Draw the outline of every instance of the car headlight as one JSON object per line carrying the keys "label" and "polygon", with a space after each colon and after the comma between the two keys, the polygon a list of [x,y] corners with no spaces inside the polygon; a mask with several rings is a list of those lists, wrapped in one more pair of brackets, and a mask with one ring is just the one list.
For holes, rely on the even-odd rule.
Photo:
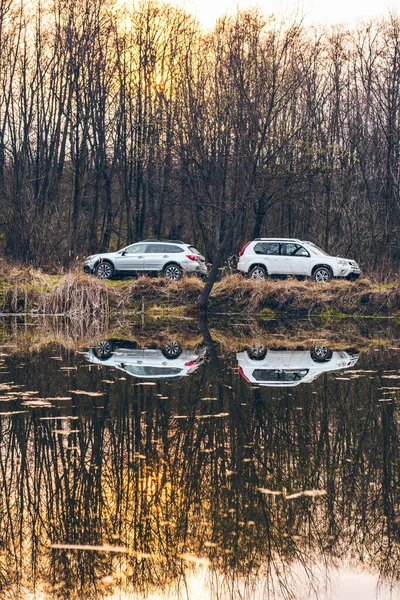
{"label": "car headlight", "polygon": [[96,255],[90,255],[92,256],[88,256],[85,260],[85,262],[89,262],[96,258],[98,256]]}
{"label": "car headlight", "polygon": [[337,259],[337,263],[343,265],[347,265],[348,263],[348,261],[343,259]]}

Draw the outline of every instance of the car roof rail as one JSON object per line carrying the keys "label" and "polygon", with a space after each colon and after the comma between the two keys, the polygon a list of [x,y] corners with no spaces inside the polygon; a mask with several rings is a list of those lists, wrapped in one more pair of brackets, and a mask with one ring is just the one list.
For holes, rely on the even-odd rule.
{"label": "car roof rail", "polygon": [[284,242],[301,242],[301,240],[296,238],[285,238],[281,237],[279,238],[256,238],[252,241],[265,241]]}
{"label": "car roof rail", "polygon": [[136,243],[151,242],[155,242],[159,243],[163,242],[163,243],[167,242],[172,243],[177,243],[184,244],[184,242],[180,240],[164,239],[158,240],[160,239],[144,239],[146,240],[142,240],[139,242]]}

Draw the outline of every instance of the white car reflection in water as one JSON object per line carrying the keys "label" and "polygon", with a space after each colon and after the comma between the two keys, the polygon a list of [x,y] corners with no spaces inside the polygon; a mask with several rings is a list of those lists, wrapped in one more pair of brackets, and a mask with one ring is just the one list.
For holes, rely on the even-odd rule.
{"label": "white car reflection in water", "polygon": [[249,350],[237,353],[239,372],[246,381],[260,386],[289,387],[295,386],[301,383],[309,383],[323,373],[354,367],[360,355],[355,351],[333,351],[325,346],[315,346],[310,350],[268,350],[262,347],[255,347]]}
{"label": "white car reflection in water", "polygon": [[120,340],[106,340],[94,348],[89,349],[84,357],[90,362],[116,368],[132,376],[142,379],[156,380],[161,379],[177,379],[192,373],[204,362],[205,348],[183,350],[179,343],[173,341],[160,347],[138,348],[135,342]]}

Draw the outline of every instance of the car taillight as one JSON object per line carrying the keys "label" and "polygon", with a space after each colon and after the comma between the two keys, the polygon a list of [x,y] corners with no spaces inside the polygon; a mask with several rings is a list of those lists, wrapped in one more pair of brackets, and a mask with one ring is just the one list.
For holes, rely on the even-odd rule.
{"label": "car taillight", "polygon": [[239,367],[239,374],[248,382],[250,382],[250,379],[245,375],[243,370],[242,367]]}
{"label": "car taillight", "polygon": [[188,255],[186,255],[186,257],[193,261],[197,261],[198,260],[198,256],[190,254]]}
{"label": "car taillight", "polygon": [[191,361],[190,361],[186,363],[185,364],[186,367],[190,367],[196,365],[198,362],[198,360],[193,360]]}
{"label": "car taillight", "polygon": [[245,250],[247,247],[251,242],[250,241],[246,243],[242,248],[239,253],[239,256],[242,256],[244,254]]}

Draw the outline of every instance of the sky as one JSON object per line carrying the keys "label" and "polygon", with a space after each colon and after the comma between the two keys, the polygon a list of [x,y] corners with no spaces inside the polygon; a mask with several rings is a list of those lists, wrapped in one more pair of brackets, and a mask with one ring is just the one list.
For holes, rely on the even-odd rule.
{"label": "sky", "polygon": [[209,28],[213,26],[217,18],[227,13],[235,13],[237,9],[245,9],[251,7],[258,7],[264,15],[268,15],[272,13],[283,13],[287,15],[302,14],[306,25],[316,23],[330,25],[336,23],[353,22],[383,16],[391,10],[400,13],[400,0],[299,0],[242,0],[170,0],[171,3],[182,6],[189,12],[195,15],[205,28]]}

